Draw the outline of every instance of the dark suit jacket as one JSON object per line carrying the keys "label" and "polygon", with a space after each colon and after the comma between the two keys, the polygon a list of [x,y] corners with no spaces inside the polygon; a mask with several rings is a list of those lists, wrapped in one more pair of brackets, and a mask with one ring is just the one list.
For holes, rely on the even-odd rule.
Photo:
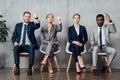
{"label": "dark suit jacket", "polygon": [[87,32],[85,27],[81,25],[78,26],[80,26],[79,31],[79,35],[77,35],[77,33],[75,29],[74,25],[73,25],[69,27],[68,32],[68,37],[70,45],[69,48],[71,51],[72,47],[74,47],[75,44],[72,44],[73,41],[80,41],[78,42],[82,43],[83,46],[81,47],[80,48],[82,52],[84,49],[84,44],[88,41],[88,37]]}
{"label": "dark suit jacket", "polygon": [[[33,22],[29,22],[27,29],[27,34],[29,39],[31,43],[31,44],[35,46],[35,49],[39,49],[39,47],[36,40],[34,33],[34,31],[40,27],[40,23],[36,23],[36,24]],[[19,23],[17,23],[15,27],[15,29],[13,33],[12,40],[13,44],[15,43],[13,42],[18,42],[19,43],[20,42],[21,34],[22,30],[23,22]]]}

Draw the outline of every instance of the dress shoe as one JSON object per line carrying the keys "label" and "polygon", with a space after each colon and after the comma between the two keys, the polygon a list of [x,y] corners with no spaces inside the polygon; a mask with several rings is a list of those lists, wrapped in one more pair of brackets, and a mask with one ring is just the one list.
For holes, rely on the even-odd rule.
{"label": "dress shoe", "polygon": [[20,73],[20,69],[16,69],[14,72],[15,75],[19,75]]}
{"label": "dress shoe", "polygon": [[93,72],[94,75],[99,75],[100,74],[98,70],[99,69],[94,69]]}
{"label": "dress shoe", "polygon": [[82,72],[86,72],[86,67],[82,67],[80,68]]}
{"label": "dress shoe", "polygon": [[32,69],[28,69],[28,70],[27,74],[30,75],[32,75]]}
{"label": "dress shoe", "polygon": [[49,71],[50,74],[54,74],[53,73],[52,69],[51,71]]}
{"label": "dress shoe", "polygon": [[81,71],[80,71],[78,72],[77,73],[77,74],[81,74]]}
{"label": "dress shoe", "polygon": [[53,69],[48,66],[48,70],[50,74],[53,74]]}
{"label": "dress shoe", "polygon": [[106,71],[108,67],[107,66],[103,66],[101,70],[103,74],[104,72],[105,74],[105,70]]}
{"label": "dress shoe", "polygon": [[81,67],[81,69],[86,69],[86,67]]}

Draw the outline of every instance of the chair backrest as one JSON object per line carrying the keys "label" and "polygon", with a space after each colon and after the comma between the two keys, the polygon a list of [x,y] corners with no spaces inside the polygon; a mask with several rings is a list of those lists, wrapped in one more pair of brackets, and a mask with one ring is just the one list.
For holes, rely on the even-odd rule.
{"label": "chair backrest", "polygon": [[[66,46],[65,52],[66,50],[66,53],[71,54],[73,53],[70,51],[69,52],[69,48],[70,44],[68,40]],[[86,47],[84,44],[84,51],[80,53],[83,54],[87,52]]]}
{"label": "chair backrest", "polygon": [[44,54],[46,53],[42,50],[42,46],[40,46],[40,52]]}
{"label": "chair backrest", "polygon": [[70,51],[69,50],[70,43],[67,41],[66,46],[66,50],[65,48],[66,53],[71,54],[73,53]]}
{"label": "chair backrest", "polygon": [[59,46],[58,49],[58,50],[53,53],[55,54],[59,53],[61,49],[60,48]]}

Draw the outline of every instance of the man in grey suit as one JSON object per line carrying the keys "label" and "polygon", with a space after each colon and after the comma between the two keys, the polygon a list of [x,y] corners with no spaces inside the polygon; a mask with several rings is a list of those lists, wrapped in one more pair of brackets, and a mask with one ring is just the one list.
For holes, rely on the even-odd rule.
{"label": "man in grey suit", "polygon": [[94,67],[93,72],[94,74],[98,74],[97,65],[97,61],[98,57],[97,55],[98,51],[102,51],[107,52],[108,58],[108,63],[107,61],[106,65],[103,66],[101,70],[103,74],[110,65],[114,58],[116,54],[116,50],[115,49],[110,46],[112,46],[110,37],[110,33],[115,33],[116,31],[116,30],[115,26],[110,17],[106,12],[106,16],[105,17],[109,23],[110,24],[104,24],[105,18],[104,20],[104,15],[102,14],[98,14],[96,17],[96,21],[98,28],[94,30],[96,30],[92,35],[90,43],[91,43],[92,47],[93,52],[92,50],[93,64]]}

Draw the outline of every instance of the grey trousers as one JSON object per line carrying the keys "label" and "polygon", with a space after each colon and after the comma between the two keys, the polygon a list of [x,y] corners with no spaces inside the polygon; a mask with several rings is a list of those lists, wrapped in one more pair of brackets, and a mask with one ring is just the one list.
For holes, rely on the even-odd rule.
{"label": "grey trousers", "polygon": [[52,57],[54,52],[58,50],[58,44],[53,43],[49,41],[45,41],[47,42],[42,43],[42,51],[44,51],[46,55],[50,56],[49,57],[49,61],[51,61]]}
{"label": "grey trousers", "polygon": [[[108,63],[107,61],[106,66],[110,66],[110,65],[114,58],[116,54],[116,50],[115,49],[111,47],[104,46],[102,47],[103,51],[105,51],[107,53],[108,59]],[[92,54],[93,62],[93,66],[95,66],[96,68],[97,64],[98,56],[97,55],[99,50],[99,46],[94,46],[93,49]]]}

